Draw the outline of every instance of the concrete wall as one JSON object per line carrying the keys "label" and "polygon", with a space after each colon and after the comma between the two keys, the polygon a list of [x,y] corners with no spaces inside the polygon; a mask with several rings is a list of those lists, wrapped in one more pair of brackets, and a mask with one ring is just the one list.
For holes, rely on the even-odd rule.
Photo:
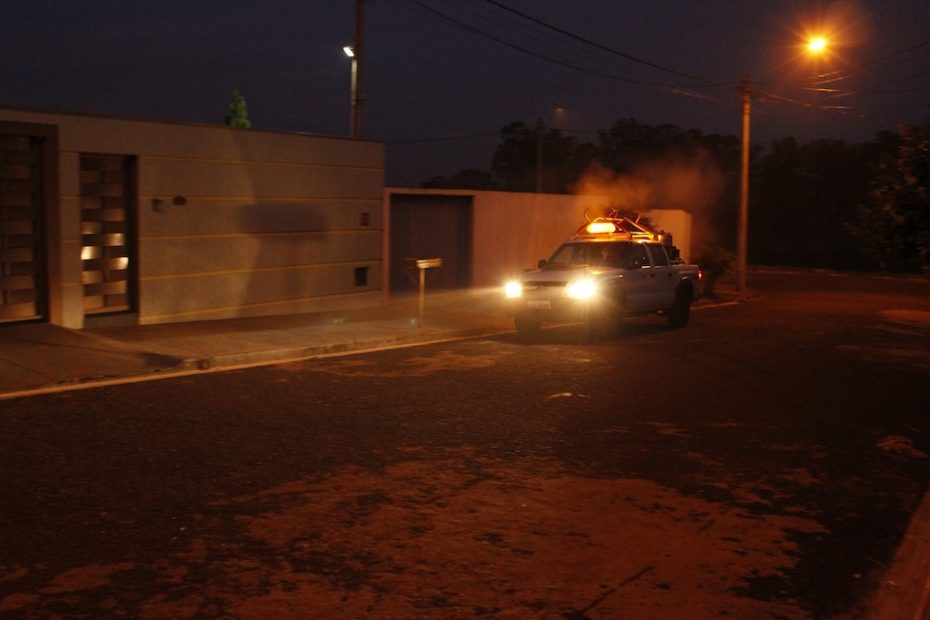
{"label": "concrete wall", "polygon": [[[373,305],[382,302],[382,193],[384,173],[383,144],[317,136],[230,129],[222,126],[187,125],[16,110],[0,109],[0,120],[53,125],[58,127],[61,279],[49,285],[61,289],[64,325],[80,328],[85,323],[82,309],[79,159],[82,152],[136,156],[138,176],[138,323],[153,323],[301,312]],[[356,268],[368,268],[368,283],[362,287],[355,283]]]}
{"label": "concrete wall", "polygon": [[[409,195],[466,196],[471,198],[473,215],[472,230],[472,282],[475,287],[495,286],[526,269],[534,268],[540,258],[547,258],[573,233],[585,222],[585,212],[590,211],[589,216],[599,215],[609,203],[608,198],[601,196],[580,196],[461,190],[439,190],[389,187],[385,189],[385,211],[389,214],[391,195]],[[681,210],[653,210],[642,213],[656,228],[672,233],[676,244],[686,259],[690,256],[691,236],[691,215]]]}
{"label": "concrete wall", "polygon": [[474,282],[476,286],[495,286],[526,269],[535,267],[539,259],[548,257],[585,221],[585,211],[598,212],[606,203],[602,197],[496,192],[480,192],[475,194],[474,213]]}

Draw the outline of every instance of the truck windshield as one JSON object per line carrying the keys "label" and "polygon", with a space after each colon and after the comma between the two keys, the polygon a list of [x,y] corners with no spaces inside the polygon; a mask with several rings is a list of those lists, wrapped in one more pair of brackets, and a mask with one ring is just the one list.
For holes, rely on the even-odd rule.
{"label": "truck windshield", "polygon": [[616,242],[583,242],[563,244],[552,256],[548,262],[548,266],[591,266],[626,267],[629,262],[633,243],[626,241]]}

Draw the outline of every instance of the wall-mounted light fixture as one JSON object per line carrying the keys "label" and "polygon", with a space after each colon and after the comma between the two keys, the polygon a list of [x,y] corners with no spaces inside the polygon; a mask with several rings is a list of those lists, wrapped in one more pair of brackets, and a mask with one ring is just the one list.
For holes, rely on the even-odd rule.
{"label": "wall-mounted light fixture", "polygon": [[176,195],[170,199],[156,198],[151,198],[151,204],[152,208],[155,212],[162,213],[167,212],[169,206],[185,206],[187,203],[187,197],[180,195]]}

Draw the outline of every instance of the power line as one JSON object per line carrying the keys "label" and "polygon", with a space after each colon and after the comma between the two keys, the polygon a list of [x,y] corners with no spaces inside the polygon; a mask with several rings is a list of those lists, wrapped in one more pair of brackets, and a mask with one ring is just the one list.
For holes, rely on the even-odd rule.
{"label": "power line", "polygon": [[504,45],[510,48],[561,66],[603,78],[637,85],[653,87],[665,90],[676,88],[674,85],[640,80],[614,75],[599,71],[561,60],[550,55],[535,51],[507,40],[496,35],[471,25],[416,0],[406,0],[403,4],[417,7],[420,13],[430,15],[455,25],[469,32]]}
{"label": "power line", "polygon": [[[647,81],[616,75],[563,60],[549,54],[539,52],[467,23],[417,0],[390,0],[405,8],[412,9],[417,13],[447,22],[469,32],[496,42],[510,48],[557,65],[598,77],[630,84],[652,88],[680,96],[703,100],[720,101],[711,96],[691,90],[692,86]],[[705,81],[703,83],[718,86],[724,84]]]}
{"label": "power line", "polygon": [[[503,16],[492,7],[487,7],[472,0],[441,0],[448,4],[454,5],[461,11],[472,16],[492,29],[504,30],[509,39],[514,40],[513,35],[526,37],[534,45],[534,49],[541,48],[556,55],[571,57],[581,64],[588,65],[593,62],[600,67],[604,63],[591,58],[590,54],[591,50],[580,47],[575,43],[560,36],[555,36],[547,31],[541,30],[530,23],[512,16]],[[500,17],[510,18],[505,24]]]}
{"label": "power line", "polygon": [[754,91],[754,93],[765,99],[777,102],[805,108],[834,113],[864,120],[886,122],[891,122],[886,119],[856,112],[849,106],[828,106],[806,102],[765,91]]}
{"label": "power line", "polygon": [[[401,140],[390,140],[385,142],[386,146],[390,147],[429,143],[444,142],[477,138],[492,137],[500,137],[501,133],[497,132],[487,132],[456,135],[436,137]],[[579,129],[575,128],[547,127],[546,129],[559,131],[564,134],[574,134],[599,135],[602,130]]]}
{"label": "power line", "polygon": [[[864,67],[871,67],[880,68],[901,62],[911,59],[915,56],[912,52],[914,52],[930,45],[930,38],[914,45],[890,53],[867,62],[862,65]],[[902,55],[908,55],[904,58],[892,62],[883,62]]]}
{"label": "power line", "polygon": [[509,12],[573,39],[636,63],[681,77],[711,85],[718,86],[727,85],[721,82],[709,80],[667,67],[632,55],[601,44],[536,18],[495,0],[484,0],[488,3]]}
{"label": "power line", "polygon": [[[642,65],[699,83],[698,85],[680,85],[642,80],[617,75],[564,60],[550,54],[537,51],[457,18],[430,6],[419,0],[390,0],[411,11],[451,24],[468,32],[545,61],[590,75],[621,82],[658,89],[672,94],[710,101],[718,104],[727,105],[718,97],[706,95],[690,90],[697,86],[707,86],[736,88],[732,83],[713,80],[691,74],[644,59],[593,41],[506,5],[498,0],[485,0],[486,3],[521,19],[593,48]],[[885,119],[854,112],[852,106],[826,105],[806,102],[769,91],[755,90],[756,94],[765,99],[783,104],[866,120],[889,122]],[[895,63],[908,59],[907,55],[930,45],[928,40],[897,51],[877,59],[870,64],[897,58]],[[832,93],[834,97],[851,95],[863,92],[852,89],[817,89],[818,84],[814,83],[815,89]],[[850,77],[835,73],[820,76],[825,83]],[[548,47],[556,47],[524,29],[524,33],[536,43],[542,43]],[[495,23],[486,16],[470,8],[465,10],[478,19]],[[573,53],[574,51],[557,42],[563,53]],[[906,81],[924,75],[926,71],[898,81]]]}
{"label": "power line", "polygon": [[423,138],[404,140],[389,141],[385,144],[392,145],[401,145],[423,143],[429,142],[448,141],[495,136],[499,136],[500,132],[494,132],[490,133],[478,133],[439,137],[435,138]]}

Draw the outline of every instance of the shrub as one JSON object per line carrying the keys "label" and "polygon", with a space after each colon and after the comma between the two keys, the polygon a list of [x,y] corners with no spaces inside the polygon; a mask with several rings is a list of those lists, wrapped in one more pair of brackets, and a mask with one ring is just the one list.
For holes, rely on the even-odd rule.
{"label": "shrub", "polygon": [[692,261],[698,264],[703,273],[703,295],[711,298],[716,297],[715,286],[718,279],[723,275],[731,271],[736,261],[736,256],[731,252],[719,246],[710,246],[699,249]]}

